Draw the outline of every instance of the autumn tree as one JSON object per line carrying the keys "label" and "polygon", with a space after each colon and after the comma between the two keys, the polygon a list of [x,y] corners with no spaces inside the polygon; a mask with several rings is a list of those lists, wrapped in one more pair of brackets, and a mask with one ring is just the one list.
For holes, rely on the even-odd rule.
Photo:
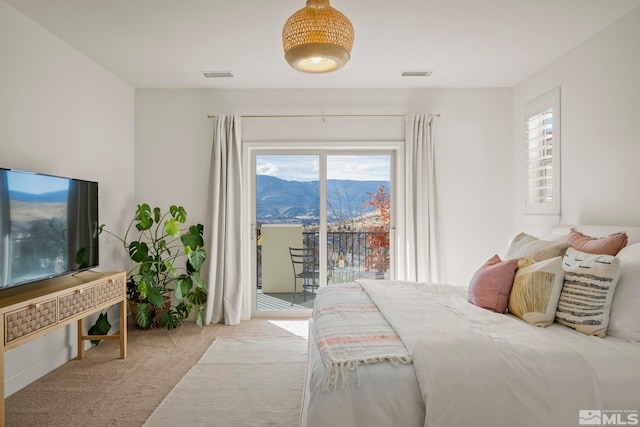
{"label": "autumn tree", "polygon": [[368,232],[366,239],[367,247],[367,252],[365,268],[366,271],[373,271],[386,272],[389,267],[389,247],[390,209],[390,194],[385,191],[385,185],[380,185],[376,193],[366,192],[370,199],[362,202],[365,207],[374,207],[379,216],[379,221],[374,225],[370,225],[364,230]]}

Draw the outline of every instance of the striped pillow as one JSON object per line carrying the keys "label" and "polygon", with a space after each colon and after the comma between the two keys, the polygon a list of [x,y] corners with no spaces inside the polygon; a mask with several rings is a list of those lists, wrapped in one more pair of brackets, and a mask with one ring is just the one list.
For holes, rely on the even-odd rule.
{"label": "striped pillow", "polygon": [[569,247],[563,261],[563,268],[565,273],[564,284],[560,297],[556,314],[556,321],[585,334],[604,337],[607,329],[613,296],[620,274],[620,262],[618,258],[608,255],[587,254]]}

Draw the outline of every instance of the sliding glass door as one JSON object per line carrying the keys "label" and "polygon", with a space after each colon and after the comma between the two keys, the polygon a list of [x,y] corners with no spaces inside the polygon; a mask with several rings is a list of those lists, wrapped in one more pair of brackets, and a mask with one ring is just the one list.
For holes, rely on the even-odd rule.
{"label": "sliding glass door", "polygon": [[[312,308],[314,291],[320,284],[319,246],[317,240],[320,223],[320,181],[319,166],[320,156],[316,154],[286,155],[278,155],[264,154],[255,156],[255,186],[256,192],[255,203],[256,251],[256,309],[261,310],[280,310]],[[294,264],[289,248],[296,249],[308,248],[312,252],[308,259],[299,259],[300,264]]]}
{"label": "sliding glass door", "polygon": [[393,240],[390,236],[393,230],[392,153],[378,153],[359,150],[348,154],[308,151],[284,154],[280,151],[262,150],[253,154],[252,159],[255,172],[253,176],[255,193],[252,224],[255,238],[255,311],[306,310],[312,308],[317,290],[321,286],[364,278],[375,279],[390,278],[394,269]]}
{"label": "sliding glass door", "polygon": [[328,258],[327,283],[347,282],[360,278],[382,279],[390,277],[391,267],[390,233],[391,229],[391,155],[327,155],[327,195],[326,199],[327,213],[326,217],[327,223],[326,243]]}

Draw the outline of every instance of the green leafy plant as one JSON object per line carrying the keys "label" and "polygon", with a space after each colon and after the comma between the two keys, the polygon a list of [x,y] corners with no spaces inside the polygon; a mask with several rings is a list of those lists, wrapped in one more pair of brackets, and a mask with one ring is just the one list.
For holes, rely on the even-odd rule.
{"label": "green leafy plant", "polygon": [[[95,323],[88,331],[88,335],[107,335],[107,334],[111,328],[111,324],[108,320],[108,311],[100,314]],[[98,345],[102,340],[91,340],[91,344],[94,346]]]}
{"label": "green leafy plant", "polygon": [[208,299],[204,281],[200,276],[200,270],[206,258],[203,239],[203,228],[201,224],[186,226],[187,214],[184,208],[172,205],[166,213],[157,207],[152,209],[147,203],[138,205],[135,214],[123,236],[119,236],[106,229],[104,224],[99,227],[99,233],[106,233],[118,239],[127,253],[132,265],[128,272],[127,291],[127,298],[135,307],[135,321],[140,328],[148,329],[158,324],[169,329],[173,329],[183,324],[195,307],[196,311],[196,322],[201,328],[204,323],[204,305]]}

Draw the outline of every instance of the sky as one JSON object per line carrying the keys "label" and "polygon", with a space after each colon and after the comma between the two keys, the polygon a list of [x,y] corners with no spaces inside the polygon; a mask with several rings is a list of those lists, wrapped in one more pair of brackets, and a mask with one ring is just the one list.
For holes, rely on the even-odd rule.
{"label": "sky", "polygon": [[[328,155],[327,160],[327,179],[338,179],[364,181],[390,181],[390,155]],[[270,175],[284,180],[305,181],[317,181],[319,177],[319,155],[257,155],[256,160],[256,175]]]}
{"label": "sky", "polygon": [[10,190],[34,194],[42,194],[62,190],[68,190],[69,186],[69,179],[45,175],[33,174],[33,173],[17,171],[9,171],[7,176],[8,186]]}

